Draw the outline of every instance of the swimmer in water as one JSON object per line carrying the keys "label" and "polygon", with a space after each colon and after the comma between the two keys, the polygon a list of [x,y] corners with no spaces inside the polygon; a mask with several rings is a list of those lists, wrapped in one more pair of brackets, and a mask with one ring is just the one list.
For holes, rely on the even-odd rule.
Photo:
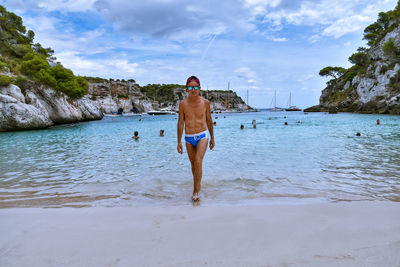
{"label": "swimmer in water", "polygon": [[138,131],[135,131],[134,134],[134,136],[132,136],[133,139],[138,140],[139,138],[138,133],[139,135]]}

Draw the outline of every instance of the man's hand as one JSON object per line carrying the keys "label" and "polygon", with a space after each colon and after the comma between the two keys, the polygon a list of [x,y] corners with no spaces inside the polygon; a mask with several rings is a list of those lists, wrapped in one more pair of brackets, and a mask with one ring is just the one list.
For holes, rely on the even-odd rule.
{"label": "man's hand", "polygon": [[183,152],[183,148],[181,143],[178,143],[177,149],[178,153],[182,154]]}
{"label": "man's hand", "polygon": [[209,145],[210,150],[212,150],[213,149],[215,145],[214,138],[211,138]]}

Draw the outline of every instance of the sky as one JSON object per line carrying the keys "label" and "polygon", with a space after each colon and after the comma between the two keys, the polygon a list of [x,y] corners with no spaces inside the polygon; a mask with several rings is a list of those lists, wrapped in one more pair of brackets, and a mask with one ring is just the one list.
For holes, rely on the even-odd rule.
{"label": "sky", "polygon": [[0,5],[22,17],[25,26],[35,32],[35,42],[54,49],[57,60],[77,75],[119,79],[134,79],[138,84],[163,83],[185,84],[187,78],[192,75],[199,76],[203,90],[227,90],[228,86],[246,101],[248,92],[248,104],[257,108],[272,107],[275,90],[277,106],[287,107],[291,92],[291,104],[303,108],[318,104],[321,92],[325,87],[327,78],[318,76],[319,70],[327,66],[351,67],[348,58],[361,46],[366,46],[363,37],[363,29],[376,20],[379,12],[393,10],[398,0],[207,0],[194,1],[180,0],[0,0]]}

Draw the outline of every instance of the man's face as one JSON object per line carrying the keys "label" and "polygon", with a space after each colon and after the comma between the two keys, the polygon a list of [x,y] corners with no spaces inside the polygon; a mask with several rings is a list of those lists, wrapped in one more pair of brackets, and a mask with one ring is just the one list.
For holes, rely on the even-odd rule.
{"label": "man's face", "polygon": [[[190,94],[188,95],[194,96],[198,96],[200,92],[200,86],[196,81],[192,81],[188,83],[186,87],[186,91]],[[195,88],[197,88],[198,87],[197,91]],[[192,90],[189,90],[190,89]]]}

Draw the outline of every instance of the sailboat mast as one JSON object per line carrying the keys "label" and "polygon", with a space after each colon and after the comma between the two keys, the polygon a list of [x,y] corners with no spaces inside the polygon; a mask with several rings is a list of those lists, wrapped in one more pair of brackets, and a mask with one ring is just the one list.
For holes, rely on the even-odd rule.
{"label": "sailboat mast", "polygon": [[274,92],[274,108],[276,108],[276,89]]}
{"label": "sailboat mast", "polygon": [[249,105],[248,100],[249,96],[249,92],[247,88],[247,107]]}
{"label": "sailboat mast", "polygon": [[289,109],[291,106],[291,93],[290,91],[289,102]]}

